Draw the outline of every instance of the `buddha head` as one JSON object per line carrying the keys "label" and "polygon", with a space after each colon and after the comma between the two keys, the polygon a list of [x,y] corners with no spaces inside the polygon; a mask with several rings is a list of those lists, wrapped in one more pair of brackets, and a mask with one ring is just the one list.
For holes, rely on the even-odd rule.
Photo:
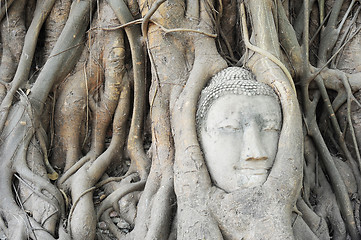
{"label": "buddha head", "polygon": [[197,117],[197,129],[200,142],[211,178],[215,186],[220,188],[227,192],[231,192],[239,189],[260,186],[266,181],[275,159],[277,151],[282,122],[281,108],[278,97],[270,86],[257,81],[252,73],[248,69],[237,67],[229,67],[214,76],[202,91],[198,104]]}

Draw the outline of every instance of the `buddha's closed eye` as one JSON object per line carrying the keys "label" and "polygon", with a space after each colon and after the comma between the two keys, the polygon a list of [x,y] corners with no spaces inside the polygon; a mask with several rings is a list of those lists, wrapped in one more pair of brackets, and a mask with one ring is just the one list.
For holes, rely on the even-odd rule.
{"label": "buddha's closed eye", "polygon": [[280,131],[281,126],[280,125],[279,121],[278,121],[274,118],[270,118],[266,119],[263,119],[262,126],[262,131]]}
{"label": "buddha's closed eye", "polygon": [[242,129],[240,122],[236,120],[230,120],[226,119],[228,120],[223,121],[217,125],[217,129],[220,131],[228,132],[241,131]]}

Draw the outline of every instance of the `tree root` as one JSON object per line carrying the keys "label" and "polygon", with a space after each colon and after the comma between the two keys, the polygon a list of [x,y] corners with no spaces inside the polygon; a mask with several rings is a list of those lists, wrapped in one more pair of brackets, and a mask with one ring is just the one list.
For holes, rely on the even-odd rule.
{"label": "tree root", "polygon": [[[5,84],[10,82],[13,78],[16,71],[16,66],[18,65],[20,56],[21,54],[21,50],[24,44],[25,32],[25,25],[24,12],[26,1],[22,0],[20,1],[16,1],[12,8],[10,10],[6,21],[2,21],[1,32],[2,52],[0,68],[0,79]],[[0,103],[2,102],[6,94],[6,91],[9,90],[10,85],[6,86],[0,84]],[[6,1],[8,2],[3,8],[10,6],[13,1]],[[8,34],[10,29],[11,29],[12,34]],[[1,18],[1,11],[0,13],[0,20]]]}
{"label": "tree root", "polygon": [[[350,98],[355,99],[351,91],[350,83],[347,80],[345,74],[339,71],[332,70],[328,70],[323,72],[320,76],[316,76],[316,81],[321,93],[325,103],[327,115],[323,114],[321,117],[321,122],[325,122],[326,116],[328,116],[331,120],[331,122],[339,144],[341,148],[347,159],[351,165],[355,176],[357,180],[358,189],[360,189],[361,182],[360,181],[360,177],[359,168],[361,166],[359,154],[356,153],[357,158],[359,167],[358,167],[356,162],[352,156],[348,148],[344,139],[344,135],[342,132],[338,122],[336,118],[335,112],[333,107],[338,99],[343,99],[341,95],[342,93],[346,95],[346,100],[348,104],[348,112],[351,109],[350,103],[351,105]],[[329,97],[326,90],[324,81],[330,84],[330,82],[336,82],[328,79],[335,78],[341,80],[342,84],[342,88],[334,88],[339,94],[331,105]],[[350,128],[352,134],[353,127],[351,121]],[[348,118],[350,124],[350,111],[348,114]],[[353,138],[355,141],[355,136],[353,132]],[[339,104],[338,102],[337,104],[336,109],[338,108]]]}
{"label": "tree root", "polygon": [[70,9],[72,0],[63,0],[61,1],[56,1],[53,8],[45,22],[44,27],[45,34],[46,34],[44,42],[45,42],[44,47],[44,59],[48,59],[51,54],[51,52],[55,45],[57,40],[59,37],[64,27],[69,16]]}
{"label": "tree root", "polygon": [[[194,36],[195,57],[193,66],[186,84],[175,102],[171,117],[173,129],[173,135],[178,137],[174,139],[176,151],[175,156],[175,190],[178,202],[177,203],[178,207],[177,212],[178,216],[177,239],[193,239],[198,238],[217,239],[221,239],[221,233],[213,218],[207,217],[208,208],[204,204],[205,198],[211,186],[210,178],[207,170],[204,161],[198,141],[196,130],[195,113],[199,94],[205,84],[210,77],[221,70],[226,67],[226,63],[221,57],[216,49],[214,40],[203,35]],[[211,18],[205,10],[204,1],[200,5],[201,20],[199,26],[201,28],[212,22]],[[192,229],[192,231],[187,230]]]}
{"label": "tree root", "polygon": [[54,170],[49,161],[47,150],[46,137],[46,133],[44,129],[40,126],[38,130],[36,132],[36,138],[39,142],[41,150],[43,154],[44,163],[48,174],[49,179],[54,181],[54,180],[58,179],[58,173]]}
{"label": "tree root", "polygon": [[[124,44],[120,30],[111,33],[108,41],[104,49],[97,53],[97,42],[93,44],[90,53],[91,60],[88,64],[89,70],[88,74],[79,65],[78,74],[74,78],[84,84],[80,98],[84,99],[88,97],[88,93],[98,89],[99,83],[104,77],[104,93],[102,92],[99,105],[96,103],[90,104],[95,115],[92,124],[92,143],[91,148],[87,155],[79,161],[75,163],[77,154],[71,154],[67,158],[66,172],[59,180],[58,185],[63,188],[70,190],[73,201],[73,205],[70,211],[68,221],[68,228],[73,238],[78,239],[86,237],[91,239],[95,237],[96,219],[92,196],[91,192],[97,187],[94,186],[104,173],[116,154],[120,152],[125,140],[125,136],[126,132],[125,128],[128,118],[130,91],[129,79],[123,74],[124,68]],[[111,142],[108,148],[102,153],[104,147],[105,135],[109,123],[112,119],[113,115],[113,134]],[[105,5],[101,5],[99,13],[105,18],[98,21],[113,21],[112,14]],[[65,129],[62,134],[65,136],[64,140],[74,138],[72,129]],[[82,117],[85,111],[82,107],[82,113],[75,120],[75,124],[82,125]],[[80,151],[79,137],[75,137],[77,144],[76,148],[79,153]],[[72,93],[74,83],[69,83],[70,88],[67,92]],[[86,78],[84,82],[79,76],[83,71]],[[68,113],[73,113],[73,105],[71,105]],[[88,85],[88,75],[91,83]],[[68,162],[73,159],[74,162]]]}
{"label": "tree root", "polygon": [[303,199],[299,199],[297,202],[297,207],[300,211],[302,213],[302,217],[306,224],[317,237],[317,239],[322,239],[327,240],[325,239],[330,239],[328,226],[325,220],[314,212],[304,201]]}
{"label": "tree root", "polygon": [[[332,52],[333,56],[334,55],[336,50],[341,49],[341,45],[345,42],[348,42],[348,40],[346,40],[347,36],[349,36],[351,28],[356,22],[358,16],[361,9],[361,6],[359,6],[351,21],[348,24],[348,26],[346,30],[341,38],[336,44]],[[349,15],[351,9],[356,1],[357,0],[352,0],[352,1],[347,11],[349,11],[345,15],[342,20],[344,22],[338,27],[341,31],[342,26],[346,20]],[[336,58],[335,57],[331,63],[331,68],[336,68],[338,64],[340,57],[342,54],[342,52],[340,52]]]}
{"label": "tree root", "polygon": [[[60,216],[64,216],[64,208],[62,196],[58,190],[46,179],[35,173],[36,169],[30,170],[26,163],[29,156],[28,149],[34,149],[34,147],[29,148],[29,145],[34,136],[39,120],[33,113],[28,101],[22,97],[20,101],[10,110],[9,118],[13,120],[15,124],[8,124],[4,129],[1,136],[4,137],[4,141],[1,145],[1,149],[7,149],[3,153],[5,152],[6,156],[2,156],[2,165],[0,187],[2,193],[5,197],[4,202],[0,203],[4,218],[8,224],[9,231],[8,238],[18,237],[21,239],[27,236],[40,239],[55,239],[48,231],[54,233],[56,223]],[[25,203],[21,209],[14,200],[11,188],[13,177],[18,175],[18,179],[24,179],[19,182],[19,186],[30,187],[30,195],[34,193],[45,202],[41,203],[50,211],[50,215],[43,220],[42,224],[38,223],[34,218],[27,215],[26,210],[35,211],[39,205],[29,205]],[[20,193],[18,196],[19,205],[23,201],[27,200],[27,194]],[[46,172],[44,166],[40,165],[38,167],[42,168],[41,172]],[[55,209],[51,214],[51,208]],[[52,221],[46,221],[51,217]],[[35,157],[42,156],[35,154]],[[19,218],[24,219],[19,222]],[[40,217],[34,215],[37,219]]]}
{"label": "tree root", "polygon": [[160,24],[152,20],[149,20],[153,23],[162,29],[165,33],[165,34],[177,32],[188,32],[201,34],[212,38],[216,38],[217,36],[217,34],[208,33],[206,32],[193,29],[182,28],[178,28],[168,29],[163,26]]}
{"label": "tree root", "polygon": [[143,18],[143,21],[141,27],[142,34],[146,40],[148,46],[148,25],[151,17],[157,10],[166,0],[157,0],[157,1],[153,3],[151,7],[148,11]]}
{"label": "tree root", "polygon": [[63,80],[73,68],[80,54],[81,47],[80,46],[84,39],[84,35],[90,21],[89,14],[91,8],[95,1],[95,0],[89,1],[77,1],[72,3],[72,5],[68,20],[53,49],[50,56],[39,75],[31,90],[29,97],[31,103],[36,111],[42,112],[45,102],[54,84],[61,80]]}
{"label": "tree root", "polygon": [[[118,101],[122,88],[122,80],[125,72],[124,61],[125,55],[124,38],[122,30],[115,30],[115,31],[103,33],[104,32],[98,32],[99,36],[97,39],[98,41],[93,44],[90,53],[90,57],[94,58],[93,56],[99,47],[100,41],[105,41],[103,49],[97,58],[92,61],[100,62],[103,60],[103,64],[98,71],[104,71],[104,85],[104,90],[99,89],[100,97],[100,101],[90,105],[93,113],[92,134],[91,150],[89,151],[87,155],[93,155],[89,157],[92,160],[96,159],[103,151],[106,134],[107,129],[111,121],[118,103]],[[103,25],[104,23],[111,24],[115,24],[118,22],[115,17],[113,12],[110,7],[105,5],[106,6],[100,8],[99,19],[95,24],[98,22]],[[90,70],[99,68],[90,63],[88,67]],[[101,73],[88,74],[88,76],[94,75],[95,77],[100,75]],[[103,55],[103,59],[99,57]],[[95,63],[93,64],[97,65],[100,63]],[[99,79],[103,78],[101,75]]]}
{"label": "tree root", "polygon": [[[58,210],[62,217],[64,217],[65,212],[63,200],[62,196],[58,189],[53,185],[45,179],[37,175],[27,168],[22,167],[17,170],[17,171],[20,177],[29,183],[30,182],[34,184],[34,186],[32,190],[39,196],[50,203],[52,205]],[[50,197],[46,195],[46,193],[50,194],[54,199],[47,199]]]}
{"label": "tree root", "polygon": [[[63,168],[67,173],[70,168],[77,168],[72,166],[76,163],[78,168],[91,158],[87,156],[78,161],[81,155],[81,142],[84,137],[84,130],[83,122],[86,117],[86,104],[85,96],[87,93],[85,87],[85,82],[82,76],[82,71],[78,71],[72,76],[68,80],[61,92],[56,103],[55,120],[55,135],[57,136],[55,140],[56,149],[54,149],[54,153],[55,157],[53,158],[52,163],[59,168]],[[65,161],[59,156],[62,156],[65,155]],[[74,134],[74,132],[78,132],[80,134]],[[63,175],[60,179],[64,179]],[[59,181],[63,183],[63,180]]]}
{"label": "tree root", "polygon": [[263,49],[251,44],[249,40],[247,26],[246,19],[246,15],[244,7],[244,3],[241,3],[241,8],[242,24],[245,44],[247,48],[262,55],[266,57],[279,66],[287,77],[292,88],[295,94],[297,94],[295,86],[292,77],[290,73],[283,63],[271,53],[266,50]]}
{"label": "tree root", "polygon": [[340,209],[342,214],[345,219],[347,228],[352,239],[358,239],[358,234],[351,204],[345,185],[337,168],[333,160],[325,142],[320,132],[314,115],[316,104],[312,104],[307,93],[308,89],[307,83],[303,88],[303,96],[305,108],[306,109],[305,116],[308,128],[308,132],[310,136],[314,139],[316,146],[320,154],[324,164],[326,171],[330,178],[331,183],[335,192],[336,197],[337,201],[340,205]]}
{"label": "tree root", "polygon": [[15,0],[8,0],[10,1],[6,1],[4,6],[0,8],[0,20],[1,22],[3,18],[12,4],[14,1]]}
{"label": "tree root", "polygon": [[[140,28],[133,25],[125,28],[126,33],[130,44],[134,76],[134,98],[132,118],[129,134],[127,146],[131,160],[131,166],[129,169],[129,173],[135,170],[138,172],[142,179],[146,179],[148,175],[150,164],[150,162],[145,153],[143,147],[142,132],[144,119],[145,97],[145,61],[143,45],[140,38],[141,34]],[[134,20],[129,10],[124,1],[107,0],[121,24],[125,24]]]}
{"label": "tree root", "polygon": [[317,188],[316,191],[320,201],[323,203],[317,206],[315,210],[318,215],[322,216],[329,221],[330,227],[333,231],[333,239],[346,239],[346,229],[344,221],[341,216],[339,207],[335,198],[333,192],[321,169],[319,177],[320,184]]}
{"label": "tree root", "polygon": [[35,10],[34,17],[25,37],[23,50],[20,59],[19,64],[14,77],[12,81],[10,89],[1,103],[0,107],[1,111],[0,120],[0,132],[3,130],[9,111],[11,104],[16,92],[22,83],[26,81],[29,73],[32,61],[35,51],[37,40],[42,26],[47,16],[50,12],[56,0],[47,0],[43,2],[38,2]]}
{"label": "tree root", "polygon": [[123,185],[113,192],[103,200],[97,210],[97,219],[101,219],[100,218],[105,212],[107,210],[111,208],[119,212],[119,210],[118,201],[123,197],[128,194],[132,192],[139,191],[143,189],[145,185],[145,181],[138,181],[140,182],[130,183]]}
{"label": "tree root", "polygon": [[[72,194],[72,198],[74,202],[68,221],[69,222],[68,226],[74,238],[78,238],[82,236],[94,236],[95,232],[96,219],[94,209],[92,197],[90,193],[95,189],[94,185],[104,173],[113,158],[114,155],[117,151],[124,143],[125,131],[125,127],[128,117],[129,95],[129,84],[127,79],[124,79],[121,87],[121,94],[117,108],[115,112],[113,124],[113,137],[110,145],[106,151],[93,161],[87,162],[80,168],[68,179],[68,183],[65,182],[66,187],[70,188]],[[84,230],[82,226],[88,226]],[[86,213],[87,217],[84,217],[84,213]]]}
{"label": "tree root", "polygon": [[344,1],[342,0],[337,2],[337,4],[334,4],[332,8],[330,16],[327,23],[325,27],[321,32],[320,48],[318,51],[318,67],[320,67],[326,64],[328,55],[329,54],[331,49],[335,46],[337,40],[340,33],[340,29],[336,27],[338,16],[341,10]]}
{"label": "tree root", "polygon": [[102,214],[101,220],[105,222],[107,227],[110,231],[116,238],[120,240],[124,238],[125,236],[125,234],[121,232],[119,228],[115,225],[109,216],[109,212],[110,213],[112,209],[109,209],[105,211],[104,214]]}
{"label": "tree root", "polygon": [[[0,204],[0,239],[5,235],[10,239],[67,239],[96,238],[97,220],[105,221],[112,234],[120,239],[188,239],[199,238],[220,239],[228,236],[216,213],[225,209],[212,202],[213,188],[198,141],[195,118],[198,95],[208,79],[227,65],[221,54],[231,66],[246,51],[239,63],[247,64],[257,76],[258,80],[272,86],[280,96],[284,120],[276,161],[266,182],[258,193],[265,193],[270,190],[278,207],[284,225],[274,220],[272,224],[281,226],[273,232],[278,235],[280,229],[292,239],[292,220],[300,236],[312,239],[345,239],[349,233],[352,239],[359,239],[359,204],[361,155],[356,152],[359,167],[347,147],[344,139],[347,126],[342,132],[334,114],[344,101],[347,106],[347,123],[357,152],[358,148],[349,110],[353,100],[360,106],[353,95],[354,91],[361,89],[360,74],[344,74],[326,68],[336,65],[343,49],[361,28],[356,28],[356,33],[340,35],[340,30],[353,10],[357,0],[352,0],[340,23],[342,0],[336,2],[325,18],[324,0],[319,0],[321,39],[319,69],[310,65],[308,53],[312,43],[309,39],[312,0],[292,26],[292,7],[287,14],[285,6],[295,1],[251,0],[247,1],[215,0],[200,1],[188,0],[138,0],[74,1],[0,0],[0,19],[3,19],[0,74],[0,151],[0,193],[4,195]],[[293,77],[299,80],[302,92],[305,128],[316,143],[323,161],[319,167],[316,152],[311,166],[310,156],[305,156],[304,192],[300,192],[302,180],[302,125]],[[47,118],[41,120],[47,110],[49,92],[66,78],[58,95],[53,97],[56,126],[54,131],[62,140],[49,145],[40,120],[46,124]],[[120,181],[110,184],[113,188],[99,205],[93,192],[111,181]],[[250,197],[256,191],[240,189],[246,195],[234,200],[262,210],[264,206],[255,204]],[[114,224],[110,211],[119,211],[120,217],[132,225],[123,231]],[[331,139],[331,147],[327,146],[322,125],[330,114],[332,129],[326,129]],[[56,173],[48,161],[48,155],[52,151],[52,164],[65,171],[55,185],[48,179],[57,180]],[[337,153],[343,152],[348,161],[340,164],[331,154],[334,143]],[[145,137],[143,131],[145,107],[150,107],[150,121]],[[238,17],[242,17],[243,32],[236,23],[236,5],[243,6]],[[153,78],[149,94],[149,106],[145,103],[147,95],[147,78],[151,73]],[[87,49],[81,53],[86,31],[91,21]],[[70,191],[72,204],[69,213],[63,199],[69,200],[63,190]],[[134,95],[131,91],[132,80],[128,79],[126,69],[133,68]],[[272,230],[266,222],[252,234]],[[149,142],[142,142],[152,132],[152,148],[145,154]],[[334,89],[338,94],[332,103],[327,89]],[[19,33],[14,47],[9,29]],[[289,57],[293,70],[280,60],[285,56]],[[303,33],[303,56],[297,39]],[[150,66],[146,66],[144,45],[148,50]],[[63,217],[68,217],[68,234],[63,227]],[[224,34],[222,23],[231,25],[226,29],[235,34]],[[291,217],[296,211],[295,201],[303,216]],[[121,162],[122,156],[131,158],[129,170],[127,162]],[[107,170],[118,176],[104,179]],[[316,110],[323,106],[327,109],[320,116]],[[234,10],[223,13],[225,6],[232,6]],[[248,38],[248,27],[252,28],[253,36]],[[243,3],[249,10],[249,15],[244,14]],[[271,220],[273,212],[263,211]],[[222,22],[222,16],[235,18]],[[244,42],[236,36],[245,33]],[[320,96],[326,100],[325,104],[319,104]],[[128,152],[122,154],[126,140]],[[229,199],[240,195],[227,193]],[[132,119],[127,118],[132,105]],[[227,209],[235,210],[233,201]],[[123,28],[128,39],[122,39]],[[346,163],[351,165],[353,173],[346,167]],[[25,38],[25,27],[30,25],[29,29]],[[103,29],[97,26],[117,26]],[[247,55],[248,50],[255,51],[251,56]],[[141,13],[143,18],[132,20]],[[26,94],[18,89],[24,86]],[[2,102],[2,92],[7,94]],[[30,71],[35,73],[28,80]],[[218,40],[221,49],[214,43]],[[24,45],[22,56],[19,50]],[[356,192],[355,180],[359,186]],[[45,62],[44,68],[38,67]],[[132,63],[123,62],[131,59]]]}

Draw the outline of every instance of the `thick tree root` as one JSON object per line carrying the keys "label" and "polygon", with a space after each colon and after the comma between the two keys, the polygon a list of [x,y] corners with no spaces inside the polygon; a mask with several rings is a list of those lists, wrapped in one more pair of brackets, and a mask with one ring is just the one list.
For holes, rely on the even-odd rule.
{"label": "thick tree root", "polygon": [[[88,237],[95,237],[96,219],[91,190],[96,183],[104,173],[111,162],[118,149],[124,144],[125,128],[128,115],[129,97],[129,84],[127,79],[124,79],[121,87],[121,94],[117,108],[115,112],[113,124],[113,137],[110,145],[105,152],[102,153],[99,157],[92,161],[86,163],[75,172],[70,177],[64,184],[65,187],[70,189],[72,198],[74,202],[68,221],[72,236],[76,239],[87,236]],[[83,216],[85,212],[87,216]],[[87,226],[85,230],[83,226]]]}
{"label": "thick tree root", "polygon": [[1,111],[0,118],[0,132],[3,130],[9,111],[13,99],[20,85],[26,81],[30,71],[31,65],[35,51],[36,45],[41,28],[47,16],[50,12],[56,0],[45,0],[47,1],[37,2],[36,8],[32,22],[27,32],[24,40],[24,44],[22,52],[16,72],[14,78],[11,83],[11,87],[5,97],[1,103],[0,107]]}
{"label": "thick tree root", "polygon": [[[38,119],[34,114],[27,100],[23,96],[21,101],[13,107],[9,114],[9,118],[13,120],[15,124],[8,124],[4,129],[1,136],[3,140],[1,147],[3,155],[1,156],[2,162],[0,188],[5,197],[0,204],[2,215],[7,223],[8,227],[8,236],[11,240],[16,238],[23,239],[29,237],[41,239],[54,239],[57,224],[62,216],[64,216],[64,205],[62,196],[58,190],[50,182],[47,177],[45,168],[42,162],[37,159],[43,157],[39,154],[29,155],[34,149],[33,145],[29,146],[37,128]],[[18,179],[18,184],[20,191],[15,190],[16,196],[13,197],[12,188],[15,175]],[[29,169],[27,159],[31,157],[37,158]],[[38,200],[37,204],[31,204],[32,198]],[[36,167],[34,163],[39,163]],[[28,216],[29,212],[33,216]],[[43,210],[46,214],[42,215]],[[43,209],[38,207],[43,206]],[[17,199],[18,203],[14,200]]]}
{"label": "thick tree root", "polygon": [[[245,1],[217,0],[126,0],[43,0],[0,0],[1,37],[0,96],[0,238],[65,240],[76,239],[163,239],[202,239],[243,238],[256,238],[272,233],[274,238],[340,239],[360,237],[359,200],[361,177],[360,171],[361,159],[356,138],[358,133],[353,131],[350,108],[352,100],[360,106],[353,94],[361,88],[360,73],[348,74],[332,68],[343,62],[340,54],[361,27],[352,34],[348,32],[356,21],[361,7],[355,8],[356,0],[335,2],[325,18],[325,0],[318,0],[319,9],[314,7],[315,0],[304,1],[304,7],[296,21],[292,21],[295,1],[251,0]],[[284,120],[276,160],[265,184],[256,189],[241,189],[234,193],[226,193],[213,187],[197,137],[195,113],[199,94],[209,77],[235,62],[248,66],[256,75],[258,80],[271,85],[280,96]],[[340,127],[334,114],[345,101],[348,108],[346,120],[351,132],[357,163],[344,138],[346,127]],[[56,140],[48,146],[47,135],[49,121],[47,114],[50,91],[56,88],[59,94],[52,94],[55,127],[50,126]],[[309,36],[314,31],[321,44],[317,46],[320,59],[309,53],[315,43]],[[319,12],[321,34],[313,25],[311,9]],[[310,146],[310,135],[318,149],[306,145],[303,162],[303,137]],[[152,77],[149,93],[149,105],[145,103],[148,77]],[[114,236],[103,234],[104,226],[97,223],[100,219]],[[334,157],[334,153],[346,155],[346,163]],[[149,107],[149,123],[143,124],[147,107]],[[148,52],[150,66],[146,67],[145,46]],[[255,230],[239,230],[239,226],[248,228],[253,223]],[[303,119],[298,107],[303,100]],[[297,100],[295,93],[299,86],[302,91]],[[152,133],[150,150],[147,136]],[[340,31],[342,26],[347,29],[342,37]],[[330,137],[331,144],[327,142],[324,132]],[[302,135],[302,118],[306,129]],[[320,116],[317,111],[323,107],[324,111]],[[319,69],[309,65],[317,62]],[[338,92],[334,99],[330,91]],[[115,224],[120,218],[125,224]],[[248,16],[242,8],[247,5]],[[302,47],[298,41],[303,34]],[[302,192],[302,164],[304,175]],[[355,16],[348,22],[351,12]],[[62,174],[56,183],[57,173]],[[344,2],[349,8],[341,8]],[[319,165],[318,155],[323,159]],[[269,210],[270,204],[276,211]],[[145,124],[147,133],[143,134]]]}
{"label": "thick tree root", "polygon": [[109,195],[108,195],[106,199],[103,200],[97,210],[97,220],[98,218],[99,220],[103,213],[107,211],[108,209],[113,208],[114,210],[119,212],[119,210],[118,201],[123,197],[128,194],[132,192],[143,190],[145,183],[145,181],[139,181],[139,182],[124,184],[122,185],[116,190]]}
{"label": "thick tree root", "polygon": [[[0,80],[4,83],[9,83],[13,78],[15,74],[16,70],[16,66],[18,65],[22,49],[24,44],[25,34],[25,28],[24,9],[26,4],[25,0],[17,1],[15,3],[8,13],[8,17],[5,21],[1,21],[1,31],[2,53],[0,67]],[[8,90],[6,85],[0,84],[0,103],[2,102],[6,94],[7,89]],[[8,3],[9,7],[13,1],[12,1]],[[0,14],[0,20],[1,18],[1,12]]]}
{"label": "thick tree root", "polygon": [[[127,146],[131,160],[131,166],[129,170],[129,174],[134,171],[138,172],[142,179],[146,179],[148,175],[150,166],[150,162],[144,151],[143,146],[142,134],[144,118],[145,99],[146,95],[145,86],[145,61],[143,45],[140,38],[141,34],[140,30],[138,26],[130,26],[125,28],[126,33],[130,44],[134,76],[134,98],[132,118],[131,126],[130,128]],[[124,1],[107,0],[121,24],[125,24],[134,20],[129,10]]]}

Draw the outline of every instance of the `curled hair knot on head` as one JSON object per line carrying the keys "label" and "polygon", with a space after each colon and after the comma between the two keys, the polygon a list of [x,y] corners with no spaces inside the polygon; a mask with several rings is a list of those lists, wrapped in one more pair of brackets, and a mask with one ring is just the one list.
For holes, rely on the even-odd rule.
{"label": "curled hair knot on head", "polygon": [[230,94],[251,96],[262,95],[274,97],[278,101],[280,100],[272,88],[268,85],[257,81],[253,73],[249,70],[245,68],[241,67],[229,67],[215,74],[206,86],[202,91],[198,102],[198,106],[196,116],[196,121],[198,128],[200,125],[202,120],[207,114],[208,110],[215,100],[222,96]]}

